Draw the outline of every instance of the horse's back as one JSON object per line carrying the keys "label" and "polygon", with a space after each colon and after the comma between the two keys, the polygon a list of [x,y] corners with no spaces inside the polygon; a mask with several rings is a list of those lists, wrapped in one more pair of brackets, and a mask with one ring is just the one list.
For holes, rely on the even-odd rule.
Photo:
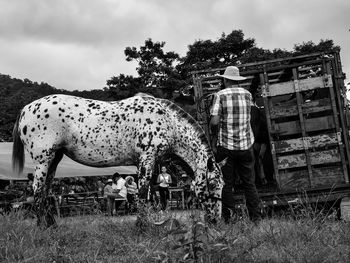
{"label": "horse's back", "polygon": [[23,111],[20,126],[22,140],[30,148],[30,152],[34,159],[44,151],[55,151],[64,147],[66,155],[81,163],[94,166],[104,166],[127,163],[131,163],[132,159],[151,147],[155,147],[160,144],[165,146],[172,141],[172,118],[166,105],[160,100],[150,96],[137,96],[114,102],[106,102],[64,95],[51,95],[35,101],[25,107]]}

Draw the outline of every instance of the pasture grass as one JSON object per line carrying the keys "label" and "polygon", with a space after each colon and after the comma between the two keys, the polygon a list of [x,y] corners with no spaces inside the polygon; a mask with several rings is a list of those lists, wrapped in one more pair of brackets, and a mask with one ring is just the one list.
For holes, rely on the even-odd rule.
{"label": "pasture grass", "polygon": [[145,211],[140,217],[132,216],[106,217],[102,215],[70,217],[58,219],[58,227],[44,230],[37,227],[34,219],[25,219],[20,212],[0,216],[0,262],[126,262],[130,263],[145,262],[350,262],[350,223],[337,220],[329,215],[311,214],[302,210],[297,213],[292,209],[288,215],[276,216],[263,220],[256,225],[252,223],[244,216],[227,225],[221,222],[214,226],[209,226],[203,223],[202,217],[199,211],[171,212],[163,217],[164,223],[156,226]]}

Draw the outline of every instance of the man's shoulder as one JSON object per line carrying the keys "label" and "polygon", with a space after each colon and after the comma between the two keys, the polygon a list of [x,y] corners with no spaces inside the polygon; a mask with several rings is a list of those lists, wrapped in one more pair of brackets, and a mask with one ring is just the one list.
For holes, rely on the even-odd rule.
{"label": "man's shoulder", "polygon": [[225,88],[223,89],[218,91],[217,94],[218,96],[219,94],[219,96],[228,94],[232,93],[232,88]]}
{"label": "man's shoulder", "polygon": [[220,96],[221,95],[223,95],[242,94],[246,94],[251,95],[251,93],[249,91],[242,87],[236,86],[238,87],[229,87],[221,90],[216,93]]}

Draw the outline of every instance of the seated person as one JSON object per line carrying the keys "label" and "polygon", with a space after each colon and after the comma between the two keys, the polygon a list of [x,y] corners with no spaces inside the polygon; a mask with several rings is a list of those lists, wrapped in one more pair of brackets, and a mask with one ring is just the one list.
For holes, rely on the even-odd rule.
{"label": "seated person", "polygon": [[112,184],[112,188],[113,188],[115,194],[115,198],[122,199],[120,200],[116,200],[115,205],[115,210],[117,211],[119,207],[124,201],[125,200],[127,200],[127,190],[125,184],[126,182],[124,178],[117,172],[113,174],[114,182],[116,183]]}

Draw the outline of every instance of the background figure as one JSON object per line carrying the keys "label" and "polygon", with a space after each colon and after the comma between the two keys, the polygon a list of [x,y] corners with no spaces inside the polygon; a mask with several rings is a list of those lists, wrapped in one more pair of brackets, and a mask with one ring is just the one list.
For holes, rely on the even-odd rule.
{"label": "background figure", "polygon": [[265,114],[262,109],[261,109],[256,105],[252,105],[251,108],[251,122],[250,120],[252,130],[254,135],[254,139],[253,149],[255,161],[254,168],[254,174],[255,182],[261,185],[265,185],[267,183],[265,174],[264,169],[263,163],[268,143],[269,145],[269,140],[267,126],[267,122]]}
{"label": "background figure", "polygon": [[[152,178],[149,178],[148,181],[147,191],[146,195],[147,201],[149,201],[150,202],[152,206],[157,207],[159,203],[159,198],[157,194],[157,191],[159,191],[159,185],[154,181],[157,181]],[[155,179],[157,179],[156,177]]]}
{"label": "background figure", "polygon": [[103,195],[104,184],[103,183],[101,179],[98,179],[96,187],[97,187],[97,190],[99,195]]}
{"label": "background figure", "polygon": [[157,183],[159,183],[159,188],[160,198],[162,209],[163,210],[165,210],[167,208],[167,204],[169,197],[169,186],[172,182],[172,180],[170,174],[167,173],[167,168],[164,166],[161,167],[161,172],[158,177],[157,179]]}
{"label": "background figure", "polygon": [[183,188],[184,192],[185,205],[188,210],[190,207],[192,202],[191,187],[192,180],[191,179],[186,173],[182,171],[181,175],[181,179],[178,185],[179,187]]}
{"label": "background figure", "polygon": [[113,184],[113,180],[112,179],[108,179],[103,191],[104,193],[104,197],[106,198],[106,202],[107,214],[108,215],[112,216],[115,204],[115,196],[114,191],[112,185]]}
{"label": "background figure", "polygon": [[126,184],[127,194],[128,208],[128,212],[136,212],[136,199],[138,191],[138,189],[133,177],[134,176],[128,176],[125,178]]}

